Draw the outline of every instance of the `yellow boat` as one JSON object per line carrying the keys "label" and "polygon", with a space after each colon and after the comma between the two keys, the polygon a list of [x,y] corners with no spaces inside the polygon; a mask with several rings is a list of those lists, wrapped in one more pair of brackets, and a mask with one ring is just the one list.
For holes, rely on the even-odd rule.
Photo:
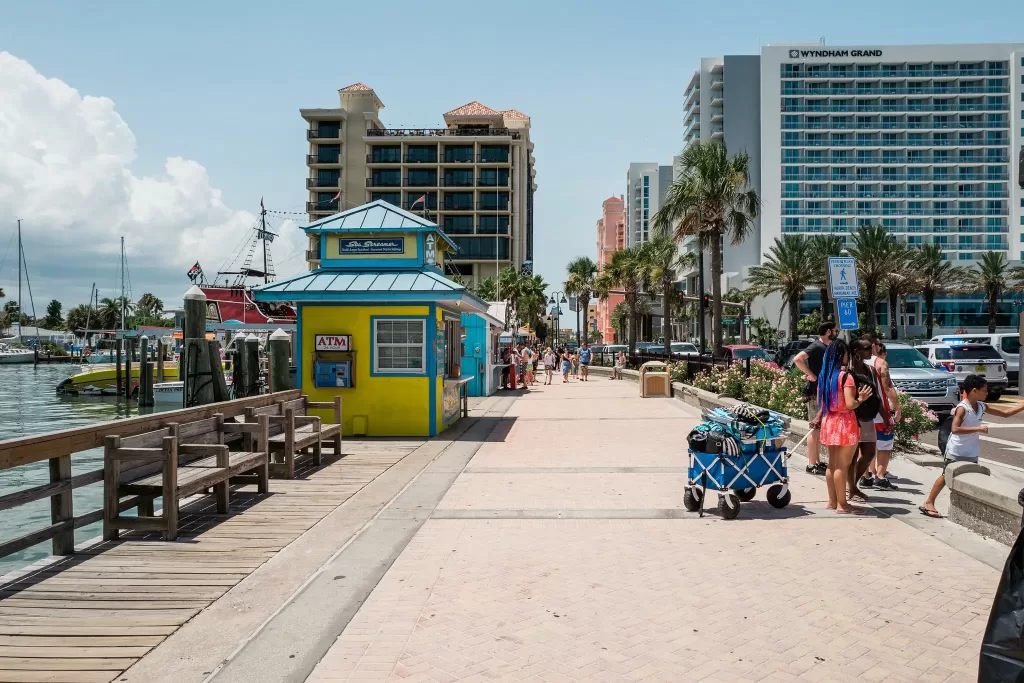
{"label": "yellow boat", "polygon": [[[56,390],[58,394],[73,396],[112,396],[117,394],[116,385],[116,365],[94,365],[77,374],[67,378],[57,385]],[[164,368],[164,381],[175,381],[179,380],[177,362],[166,362]],[[137,389],[139,380],[139,366],[133,363],[131,371],[131,388],[132,394]]]}

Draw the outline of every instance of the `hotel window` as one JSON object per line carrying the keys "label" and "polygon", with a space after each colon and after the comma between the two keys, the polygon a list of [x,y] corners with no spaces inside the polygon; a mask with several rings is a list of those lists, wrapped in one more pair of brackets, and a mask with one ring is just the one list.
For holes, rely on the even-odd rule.
{"label": "hotel window", "polygon": [[444,152],[444,158],[445,162],[473,162],[473,145],[465,146],[446,146]]}
{"label": "hotel window", "polygon": [[338,163],[340,155],[340,145],[319,145],[317,149],[317,161],[321,163]]}
{"label": "hotel window", "polygon": [[472,216],[468,215],[459,215],[455,216],[444,216],[444,231],[449,234],[473,234],[473,223]]}
{"label": "hotel window", "polygon": [[509,220],[509,216],[480,215],[478,225],[478,234],[508,234]]}
{"label": "hotel window", "polygon": [[340,171],[332,169],[319,169],[317,172],[317,185],[320,187],[339,187]]}
{"label": "hotel window", "polygon": [[419,319],[375,319],[374,324],[374,373],[425,374],[425,341],[426,321]]}
{"label": "hotel window", "polygon": [[396,169],[394,170],[375,170],[371,172],[371,185],[377,187],[399,187],[401,184],[401,171]]}
{"label": "hotel window", "polygon": [[[479,184],[482,186],[508,186],[509,173],[507,169],[480,169]],[[647,179],[645,176],[645,185]]]}
{"label": "hotel window", "polygon": [[376,192],[371,194],[371,201],[376,201],[381,200],[389,203],[395,206],[400,206],[401,202],[401,195],[397,192],[390,192],[384,193]]}
{"label": "hotel window", "polygon": [[437,174],[436,170],[417,170],[409,169],[407,179],[407,185],[412,187],[421,186],[425,186],[432,187],[437,186]]}

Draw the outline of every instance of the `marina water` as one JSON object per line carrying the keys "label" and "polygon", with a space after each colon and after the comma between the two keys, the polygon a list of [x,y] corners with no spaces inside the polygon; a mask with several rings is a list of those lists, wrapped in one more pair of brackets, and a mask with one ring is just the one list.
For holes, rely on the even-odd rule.
{"label": "marina water", "polygon": [[[140,411],[135,402],[112,397],[66,397],[56,395],[55,388],[62,380],[82,369],[75,365],[25,365],[0,365],[0,441],[47,432],[76,428],[91,424],[138,415]],[[0,533],[0,543],[50,525],[50,501],[46,498],[4,512]],[[0,472],[0,496],[49,482],[48,463],[44,461]],[[50,540],[23,551],[0,559],[0,575],[51,555]],[[75,489],[73,496],[75,515],[102,508],[102,482]],[[102,448],[72,455],[72,470],[75,475],[103,468]],[[76,544],[100,535],[102,525],[98,523],[75,530]],[[150,407],[144,412],[154,412]]]}

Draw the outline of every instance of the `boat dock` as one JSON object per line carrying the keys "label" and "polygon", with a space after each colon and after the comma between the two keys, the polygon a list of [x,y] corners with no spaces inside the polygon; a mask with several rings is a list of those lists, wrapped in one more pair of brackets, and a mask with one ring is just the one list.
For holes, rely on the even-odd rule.
{"label": "boat dock", "polygon": [[[181,503],[179,539],[164,543],[158,533],[134,531],[123,534],[117,543],[75,538],[75,529],[102,520],[102,510],[80,511],[72,509],[71,491],[83,485],[102,485],[103,470],[71,476],[71,456],[100,444],[107,435],[143,433],[174,422],[202,419],[216,413],[229,415],[299,395],[293,391],[105,423],[89,427],[0,442],[0,471],[49,460],[50,483],[0,497],[0,515],[25,503],[50,498],[51,524],[0,544],[0,557],[51,539],[55,556],[4,577],[0,587],[0,680],[99,683],[114,680],[191,619],[219,599],[426,440],[344,440],[342,456],[325,455],[322,466],[300,467],[294,480],[271,479],[269,494],[257,494],[255,485],[232,487],[229,515],[217,514],[213,496],[197,496]],[[297,588],[291,575],[275,581],[287,589]]]}

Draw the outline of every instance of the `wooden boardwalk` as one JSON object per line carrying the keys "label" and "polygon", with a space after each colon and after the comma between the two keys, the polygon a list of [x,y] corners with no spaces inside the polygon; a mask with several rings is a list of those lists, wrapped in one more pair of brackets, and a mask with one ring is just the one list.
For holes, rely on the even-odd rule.
{"label": "wooden boardwalk", "polygon": [[232,489],[230,516],[216,516],[213,496],[206,496],[182,507],[179,540],[169,543],[161,541],[158,534],[127,533],[121,542],[97,544],[76,555],[61,558],[0,587],[0,682],[106,683],[113,680],[161,642],[383,472],[423,444],[424,440],[346,440],[341,458],[326,457],[322,468],[300,468],[296,480],[271,479],[270,494],[258,495],[254,486]]}

